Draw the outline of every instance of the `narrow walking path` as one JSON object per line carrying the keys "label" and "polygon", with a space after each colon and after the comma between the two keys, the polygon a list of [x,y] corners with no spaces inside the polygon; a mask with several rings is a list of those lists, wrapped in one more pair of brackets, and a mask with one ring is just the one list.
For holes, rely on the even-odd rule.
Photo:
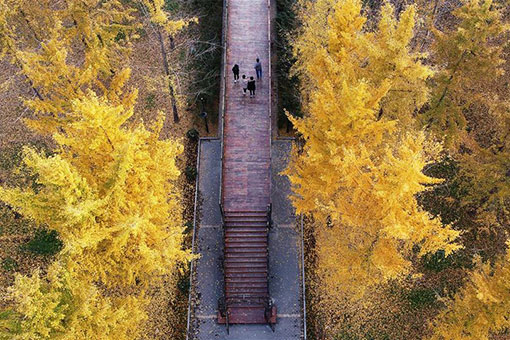
{"label": "narrow walking path", "polygon": [[[224,293],[219,307],[218,322],[225,324],[228,330],[230,324],[269,324],[274,326],[276,320],[277,308],[272,302],[268,279],[268,229],[271,220],[270,203],[271,127],[270,90],[269,26],[270,4],[269,0],[227,0],[226,5],[228,15],[225,29],[226,55],[225,61],[226,71],[225,106],[223,118],[223,145],[222,194],[220,200],[223,206],[224,242],[223,266],[224,282]],[[249,83],[256,84],[255,96],[243,93],[243,83],[234,82],[234,75],[231,71],[234,65],[238,65],[241,76],[246,75]],[[255,69],[255,63],[259,61],[262,65],[262,78]]]}
{"label": "narrow walking path", "polygon": [[[224,129],[223,188],[222,194],[225,212],[242,210],[265,211],[270,201],[270,118],[269,112],[270,88],[268,79],[269,69],[268,17],[269,13],[267,0],[228,0],[228,24],[226,29],[227,47],[225,108]],[[254,66],[256,58],[260,58],[263,70],[263,78],[255,83],[257,88],[255,99],[242,94],[242,86],[239,82],[234,84],[231,70],[235,63],[240,66],[240,75],[252,76],[256,78]]]}

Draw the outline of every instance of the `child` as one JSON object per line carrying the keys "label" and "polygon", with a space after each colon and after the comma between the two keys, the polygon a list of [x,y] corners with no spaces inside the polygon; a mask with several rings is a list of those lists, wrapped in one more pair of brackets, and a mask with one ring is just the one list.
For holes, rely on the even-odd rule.
{"label": "child", "polygon": [[248,77],[247,79],[246,75],[242,75],[242,81],[241,79],[242,84],[242,87],[243,95],[246,95],[248,84]]}

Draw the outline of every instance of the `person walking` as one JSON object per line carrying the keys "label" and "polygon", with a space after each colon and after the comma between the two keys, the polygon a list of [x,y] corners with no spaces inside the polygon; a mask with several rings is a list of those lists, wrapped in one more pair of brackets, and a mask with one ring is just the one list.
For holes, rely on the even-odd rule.
{"label": "person walking", "polygon": [[261,79],[262,77],[262,65],[258,57],[254,66],[256,73],[257,79]]}
{"label": "person walking", "polygon": [[234,76],[234,83],[236,83],[239,78],[239,68],[238,64],[235,64],[232,69]]}
{"label": "person walking", "polygon": [[247,89],[249,90],[250,94],[250,98],[254,97],[255,95],[256,86],[255,81],[253,75],[248,82],[247,85]]}
{"label": "person walking", "polygon": [[248,78],[243,73],[241,81],[242,85],[243,96],[246,95],[248,86]]}

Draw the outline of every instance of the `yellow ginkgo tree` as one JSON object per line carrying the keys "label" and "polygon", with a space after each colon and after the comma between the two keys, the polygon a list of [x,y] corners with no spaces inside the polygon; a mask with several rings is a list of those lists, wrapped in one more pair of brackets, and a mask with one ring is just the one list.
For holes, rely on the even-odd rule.
{"label": "yellow ginkgo tree", "polygon": [[[386,3],[377,29],[373,32],[364,32],[365,19],[361,14],[361,0],[317,0],[303,14],[304,30],[296,43],[297,71],[305,81],[304,87],[306,116],[302,119],[291,119],[305,142],[302,152],[296,152],[286,173],[290,178],[294,192],[293,201],[298,213],[313,215],[317,223],[315,237],[317,241],[318,273],[324,280],[320,282],[331,297],[347,293],[360,294],[365,288],[407,275],[411,269],[411,259],[415,254],[422,255],[442,249],[447,255],[460,247],[454,243],[459,233],[446,226],[418,206],[415,195],[438,180],[425,176],[422,172],[423,167],[438,154],[440,147],[425,140],[424,134],[414,128],[413,112],[427,99],[427,91],[423,84],[432,71],[419,63],[418,56],[410,53],[407,47],[412,37],[414,9],[410,7],[402,13],[400,22],[394,18],[392,7]],[[328,26],[319,30],[318,24],[325,22]]]}
{"label": "yellow ginkgo tree", "polygon": [[438,71],[430,83],[432,90],[432,94],[429,106],[420,117],[422,124],[436,134],[440,139],[444,139],[449,147],[456,148],[465,137],[468,122],[472,129],[480,115],[472,111],[490,111],[500,114],[502,109],[508,111],[508,105],[503,105],[501,94],[494,83],[501,82],[501,77],[504,73],[503,65],[505,61],[502,55],[504,45],[497,41],[504,38],[504,34],[510,30],[510,26],[502,20],[503,10],[491,0],[463,0],[461,5],[452,12],[458,23],[453,29],[442,31],[433,28],[434,41],[431,47],[431,62],[438,65]]}
{"label": "yellow ginkgo tree", "polygon": [[118,99],[120,102],[132,100],[132,95],[127,93],[125,98],[116,98],[128,77],[130,72],[126,68],[132,40],[136,35],[133,31],[139,26],[134,22],[133,9],[126,6],[115,0],[102,2],[87,0],[74,0],[59,4],[49,1],[28,1],[0,0],[0,56],[17,66],[36,94],[34,98],[26,100],[25,104],[35,112],[35,117],[27,121],[31,127],[41,133],[52,135],[65,120],[72,100],[84,96],[87,90],[93,90],[100,95],[108,96],[110,100]]}
{"label": "yellow ginkgo tree", "polygon": [[18,340],[27,339],[41,339],[64,340],[85,339],[98,340],[105,339],[128,340],[136,338],[139,331],[139,324],[146,319],[145,307],[147,301],[142,297],[135,296],[121,297],[105,297],[93,283],[75,280],[61,263],[56,262],[49,266],[46,276],[41,275],[40,271],[36,270],[29,276],[17,275],[13,286],[8,289],[7,297],[13,300],[16,309],[8,312],[8,318],[1,321],[0,339]]}
{"label": "yellow ginkgo tree", "polygon": [[[397,119],[402,124],[416,126],[415,120],[418,110],[429,100],[429,92],[426,86],[426,81],[433,73],[431,69],[420,62],[425,55],[411,51],[410,44],[413,37],[416,11],[412,6],[402,13],[399,20],[395,20],[393,7],[386,1],[381,9],[381,18],[374,30],[368,30],[364,27],[368,19],[361,14],[361,1],[318,0],[305,6],[301,14],[303,27],[300,37],[293,43],[297,61],[294,71],[301,76],[303,87],[303,95],[307,98],[323,81],[340,76],[352,81],[365,80],[375,87],[379,88],[388,85],[387,93],[381,98],[378,115],[378,119],[384,118],[388,120]],[[341,63],[348,63],[350,67],[342,67]],[[331,63],[325,64],[329,58]]]}
{"label": "yellow ginkgo tree", "polygon": [[48,157],[26,148],[24,162],[37,176],[37,182],[42,187],[36,191],[30,189],[0,188],[0,198],[36,222],[58,231],[64,243],[63,256],[70,256],[72,269],[109,286],[134,284],[136,280],[147,283],[147,278],[166,272],[187,259],[187,253],[181,249],[182,229],[180,194],[175,183],[180,173],[174,161],[182,151],[182,145],[175,141],[159,140],[160,118],[150,131],[141,125],[132,129],[124,126],[133,113],[133,107],[115,106],[91,93],[88,97],[73,101],[71,110],[74,121],[63,128],[54,138],[58,145],[57,154]]}
{"label": "yellow ginkgo tree", "polygon": [[[146,302],[144,289],[163,275],[173,273],[190,258],[190,253],[182,248],[183,232],[181,195],[175,183],[180,174],[175,159],[184,149],[178,141],[159,139],[164,114],[148,129],[142,125],[133,127],[127,122],[133,114],[133,105],[114,104],[89,92],[84,98],[73,100],[70,112],[73,121],[62,127],[54,137],[57,144],[54,155],[47,156],[29,148],[24,150],[24,163],[37,178],[37,188],[0,188],[0,199],[38,224],[57,231],[64,245],[57,258],[62,264],[60,271],[69,287],[63,287],[51,277],[45,278],[48,288],[41,287],[37,272],[31,278],[18,276],[12,293],[15,298],[14,311],[29,325],[20,331],[23,336],[40,328],[39,317],[49,332],[65,332],[65,339],[79,338],[83,332],[94,332],[95,322],[105,327],[123,327],[127,319],[131,323],[125,331],[135,329],[138,322],[144,319]],[[70,298],[71,308],[97,308],[98,317],[104,318],[87,324],[87,317],[75,316],[76,328],[67,327],[68,318],[50,310],[37,310],[38,303],[28,309],[25,299],[39,299],[40,294],[52,304],[59,299]],[[109,289],[115,289],[119,298],[114,302],[106,298]],[[118,339],[113,331],[110,335],[91,339]],[[130,304],[136,307],[136,313],[124,313]],[[71,313],[90,313],[82,310]],[[27,289],[34,294],[26,294]]]}

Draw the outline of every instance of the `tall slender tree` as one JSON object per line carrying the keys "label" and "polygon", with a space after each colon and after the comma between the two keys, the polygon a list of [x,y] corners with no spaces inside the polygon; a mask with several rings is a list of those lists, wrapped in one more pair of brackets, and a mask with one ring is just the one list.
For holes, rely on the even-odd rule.
{"label": "tall slender tree", "polygon": [[443,32],[433,28],[434,42],[431,47],[432,51],[431,61],[440,67],[431,82],[432,95],[428,109],[421,116],[422,124],[437,134],[439,138],[446,140],[448,146],[455,148],[461,143],[466,136],[466,129],[473,129],[473,125],[480,114],[473,115],[473,111],[484,112],[479,108],[484,107],[490,111],[495,111],[501,113],[502,109],[506,110],[498,96],[496,84],[504,72],[502,66],[504,62],[502,55],[503,44],[497,42],[510,27],[502,22],[502,12],[492,0],[465,0],[461,6],[453,11],[453,15],[459,20],[459,24],[454,29]]}
{"label": "tall slender tree", "polygon": [[178,20],[171,20],[170,18],[164,9],[165,1],[163,0],[143,0],[142,2],[145,6],[149,15],[151,24],[153,25],[158,38],[166,80],[168,83],[168,92],[170,97],[174,123],[179,121],[177,93],[176,92],[168,58],[168,54],[165,45],[165,40],[162,31],[169,35],[170,45],[173,49],[173,36],[179,31],[190,24],[192,22],[196,22],[196,18],[185,20],[184,19]]}

